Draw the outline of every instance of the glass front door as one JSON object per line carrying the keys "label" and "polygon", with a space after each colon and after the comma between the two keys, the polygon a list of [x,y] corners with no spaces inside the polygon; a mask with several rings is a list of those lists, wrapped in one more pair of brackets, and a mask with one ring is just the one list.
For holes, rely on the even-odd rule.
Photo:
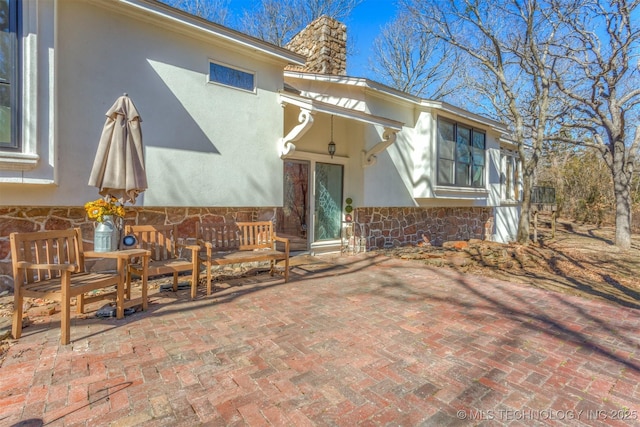
{"label": "glass front door", "polygon": [[290,239],[290,251],[299,251],[308,249],[308,233],[310,205],[309,193],[310,161],[294,160],[286,160],[284,163],[284,193],[283,208],[278,208],[278,233]]}
{"label": "glass front door", "polygon": [[333,240],[340,239],[341,233],[341,224],[343,178],[343,166],[334,164],[322,163],[315,163],[315,195],[314,200],[315,202],[314,241]]}

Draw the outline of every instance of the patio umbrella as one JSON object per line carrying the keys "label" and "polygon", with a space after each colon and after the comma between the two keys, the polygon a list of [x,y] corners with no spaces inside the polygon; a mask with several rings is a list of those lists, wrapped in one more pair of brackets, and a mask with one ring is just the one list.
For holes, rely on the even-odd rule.
{"label": "patio umbrella", "polygon": [[129,202],[133,204],[139,194],[147,188],[147,181],[145,169],[142,134],[140,123],[142,119],[130,98],[125,94],[116,100],[114,104],[106,113],[107,118],[102,133],[88,184],[97,187],[102,196],[111,196],[119,199],[121,203]]}

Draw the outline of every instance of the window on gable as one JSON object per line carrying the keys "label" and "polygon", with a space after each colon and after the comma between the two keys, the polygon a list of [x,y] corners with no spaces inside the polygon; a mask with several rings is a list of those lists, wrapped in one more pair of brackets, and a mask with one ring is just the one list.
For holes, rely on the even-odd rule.
{"label": "window on gable", "polygon": [[0,150],[17,150],[21,149],[17,134],[18,112],[18,86],[17,71],[18,63],[17,40],[18,4],[17,0],[0,0]]}
{"label": "window on gable", "polygon": [[209,81],[227,86],[236,88],[252,92],[255,90],[255,74],[253,73],[234,68],[215,62],[210,62]]}
{"label": "window on gable", "polygon": [[486,133],[464,125],[444,120],[438,120],[438,163],[437,167],[438,185],[484,188]]}

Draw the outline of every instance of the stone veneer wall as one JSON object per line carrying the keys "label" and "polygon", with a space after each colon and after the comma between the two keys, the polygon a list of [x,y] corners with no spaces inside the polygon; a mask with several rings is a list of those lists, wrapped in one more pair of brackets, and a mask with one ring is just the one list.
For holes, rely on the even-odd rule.
{"label": "stone veneer wall", "polygon": [[[51,230],[59,230],[79,227],[82,231],[85,251],[93,249],[93,233],[95,222],[87,218],[84,207],[0,207],[0,293],[4,290],[13,290],[13,279],[9,237],[11,232],[25,232]],[[195,237],[195,223],[199,221],[248,221],[271,220],[276,222],[276,208],[174,208],[152,207],[134,207],[128,206],[126,209],[125,224],[177,224],[180,237]]]}
{"label": "stone veneer wall", "polygon": [[[487,240],[492,234],[494,220],[491,208],[390,208],[355,208],[353,213],[356,236],[365,238],[367,249],[412,245],[427,241],[436,247],[447,241],[476,239]],[[10,232],[23,232],[66,229],[74,227],[81,227],[86,251],[93,248],[94,221],[88,219],[83,207],[0,207],[0,291],[13,289],[13,281],[9,237]],[[277,207],[261,208],[173,208],[151,207],[126,207],[125,224],[177,224],[180,236],[193,237],[195,233],[195,223],[199,221],[247,221],[270,220],[277,222]]]}
{"label": "stone veneer wall", "polygon": [[473,239],[488,240],[492,234],[494,221],[492,208],[471,207],[467,208],[420,208],[416,207],[398,208],[354,208],[353,215],[355,224],[354,235],[366,238],[367,249],[412,245],[425,241],[435,246],[439,246],[446,241],[466,240]]}
{"label": "stone veneer wall", "polygon": [[307,72],[331,75],[346,75],[346,45],[347,37],[345,25],[327,16],[321,16],[315,20],[293,38],[285,47],[290,50],[308,57],[304,67],[292,66],[288,66],[286,70]]}

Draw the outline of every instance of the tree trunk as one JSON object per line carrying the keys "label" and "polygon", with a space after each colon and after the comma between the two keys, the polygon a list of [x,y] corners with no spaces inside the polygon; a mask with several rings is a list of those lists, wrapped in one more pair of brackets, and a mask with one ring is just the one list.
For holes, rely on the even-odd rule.
{"label": "tree trunk", "polygon": [[625,147],[624,138],[620,136],[621,132],[616,132],[616,137],[610,138],[610,142],[602,152],[605,161],[609,166],[612,176],[615,201],[615,222],[616,226],[615,235],[615,245],[624,250],[628,250],[631,246],[632,203],[631,192],[631,184],[633,172],[633,163],[631,155],[632,151]]}
{"label": "tree trunk", "polygon": [[620,248],[626,250],[630,249],[631,245],[631,198],[628,190],[621,193],[617,191],[615,192],[616,206],[616,222],[615,245]]}
{"label": "tree trunk", "polygon": [[524,168],[523,179],[523,198],[521,206],[521,211],[519,219],[517,238],[518,243],[526,245],[530,242],[530,221],[531,201],[532,175],[528,170],[528,168]]}
{"label": "tree trunk", "polygon": [[630,172],[618,167],[618,163],[614,163],[614,167],[612,171],[613,176],[614,192],[616,207],[616,218],[615,245],[620,248],[626,250],[630,249],[631,245],[632,204],[630,188],[630,180],[629,176]]}

